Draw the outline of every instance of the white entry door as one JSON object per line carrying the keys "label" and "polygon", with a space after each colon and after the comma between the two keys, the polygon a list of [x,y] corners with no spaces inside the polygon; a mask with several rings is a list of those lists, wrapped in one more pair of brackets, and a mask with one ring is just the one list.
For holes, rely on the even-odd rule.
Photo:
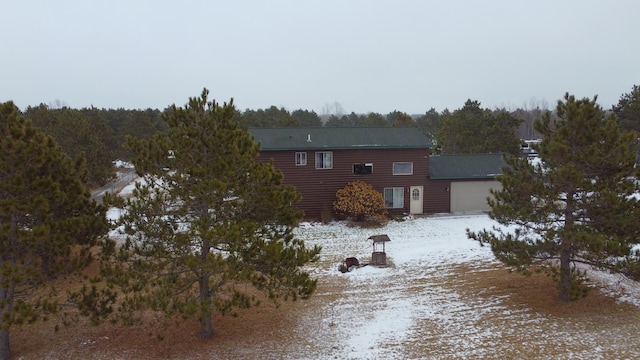
{"label": "white entry door", "polygon": [[423,214],[423,186],[410,186],[410,214]]}

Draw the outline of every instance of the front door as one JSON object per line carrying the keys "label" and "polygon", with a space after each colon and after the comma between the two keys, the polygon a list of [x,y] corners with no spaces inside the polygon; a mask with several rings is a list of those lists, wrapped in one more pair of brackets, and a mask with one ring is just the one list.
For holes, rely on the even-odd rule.
{"label": "front door", "polygon": [[423,186],[410,186],[410,214],[423,214]]}

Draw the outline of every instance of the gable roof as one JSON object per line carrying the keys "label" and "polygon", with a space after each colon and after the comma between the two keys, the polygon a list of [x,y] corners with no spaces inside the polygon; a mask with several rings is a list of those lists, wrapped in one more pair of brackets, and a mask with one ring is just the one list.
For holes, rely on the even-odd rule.
{"label": "gable roof", "polygon": [[506,165],[501,154],[461,154],[431,155],[429,158],[429,177],[434,180],[445,179],[492,179],[502,173],[502,168]]}
{"label": "gable roof", "polygon": [[364,149],[395,148],[433,148],[433,142],[431,138],[415,127],[309,127],[307,128],[251,128],[247,130],[261,146],[261,151],[296,150]]}

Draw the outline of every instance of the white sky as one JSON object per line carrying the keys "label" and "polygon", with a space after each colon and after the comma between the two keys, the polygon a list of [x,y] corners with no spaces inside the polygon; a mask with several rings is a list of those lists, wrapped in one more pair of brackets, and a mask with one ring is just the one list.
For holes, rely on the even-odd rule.
{"label": "white sky", "polygon": [[59,100],[72,107],[127,108],[164,108],[171,104],[181,105],[207,87],[212,97],[221,102],[233,99],[240,110],[279,106],[290,110],[305,109],[323,113],[324,106],[338,102],[346,113],[402,111],[419,115],[434,106],[437,110],[461,108],[467,98],[480,101],[484,107],[521,107],[534,101],[552,106],[567,92],[583,98],[598,95],[599,102],[606,110],[640,81],[640,0],[539,0],[429,1],[425,0],[217,1],[119,0],[105,1],[65,0],[0,0],[0,101],[12,100],[21,108]]}

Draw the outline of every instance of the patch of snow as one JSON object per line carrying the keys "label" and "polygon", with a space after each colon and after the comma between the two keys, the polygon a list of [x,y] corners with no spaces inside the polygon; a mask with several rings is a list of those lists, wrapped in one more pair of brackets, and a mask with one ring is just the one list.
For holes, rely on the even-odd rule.
{"label": "patch of snow", "polygon": [[603,293],[616,298],[621,302],[625,302],[640,307],[640,288],[639,283],[628,278],[620,274],[616,274],[600,271],[587,270],[588,272],[588,278],[593,282],[602,286],[600,289]]}
{"label": "patch of snow", "polygon": [[128,162],[121,160],[117,160],[113,161],[113,163],[116,168],[122,168],[133,169],[134,167],[134,165]]}
{"label": "patch of snow", "polygon": [[[383,228],[373,229],[350,227],[344,222],[333,222],[329,224],[303,223],[297,230],[297,236],[310,246],[319,245],[323,247],[320,263],[329,265],[308,269],[322,282],[346,281],[345,289],[336,300],[326,307],[315,311],[324,314],[319,322],[312,314],[303,320],[304,329],[295,329],[309,333],[309,343],[324,343],[314,355],[305,358],[389,359],[422,358],[426,355],[410,355],[405,352],[406,343],[419,348],[421,342],[428,342],[430,348],[442,348],[442,354],[429,354],[428,358],[492,358],[502,353],[507,357],[525,358],[530,355],[522,350],[543,348],[558,338],[574,339],[584,345],[573,352],[575,357],[599,357],[605,345],[598,342],[597,335],[586,330],[566,329],[565,321],[524,308],[519,309],[505,305],[506,296],[494,296],[489,298],[464,296],[456,290],[456,283],[464,282],[454,270],[457,265],[465,265],[471,271],[483,271],[497,263],[489,248],[467,238],[466,229],[477,231],[499,225],[484,214],[463,214],[409,219],[403,222],[391,222]],[[640,307],[640,285],[636,282],[609,274],[591,270],[588,276],[601,284],[608,295]],[[370,235],[386,233],[392,241],[385,243],[389,267],[365,266],[343,274],[338,271],[338,265],[347,257],[357,257],[362,265],[371,257],[372,243],[366,240]],[[509,344],[494,344],[492,340],[496,338],[513,338],[519,350]],[[485,318],[498,319],[499,326],[486,324]],[[315,296],[321,297],[336,295],[323,292],[321,286]],[[311,323],[317,323],[316,328],[308,329]]]}
{"label": "patch of snow", "polygon": [[136,183],[139,183],[144,184],[144,182],[145,182],[143,178],[138,178],[137,180],[129,184],[122,189],[117,195],[125,197],[131,195],[136,187]]}

